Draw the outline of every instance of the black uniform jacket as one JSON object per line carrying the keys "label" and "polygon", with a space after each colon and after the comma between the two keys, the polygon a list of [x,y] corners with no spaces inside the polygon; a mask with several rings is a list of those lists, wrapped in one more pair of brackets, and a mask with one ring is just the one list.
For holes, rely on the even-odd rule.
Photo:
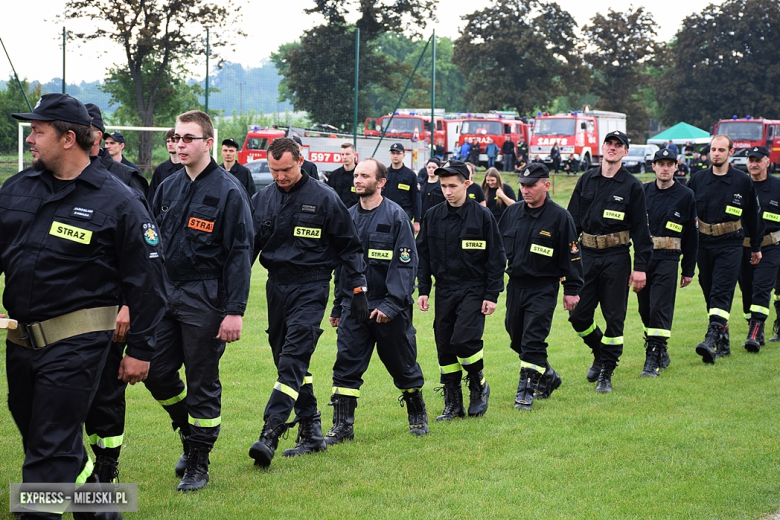
{"label": "black uniform jacket", "polygon": [[313,162],[306,160],[305,159],[300,169],[304,172],[303,173],[316,180],[319,180],[319,175],[317,167]]}
{"label": "black uniform jacket", "polygon": [[504,271],[506,264],[506,256],[497,225],[489,210],[466,196],[465,204],[456,208],[445,202],[433,207],[427,212],[417,239],[417,245],[420,262],[418,271],[419,295],[430,295],[432,283],[431,276],[436,277],[437,287],[451,289],[468,286],[485,286],[485,300],[496,302],[499,294],[504,289]]}
{"label": "black uniform jacket", "polygon": [[676,181],[670,188],[660,190],[655,180],[644,185],[648,211],[648,223],[652,237],[669,237],[681,239],[681,250],[653,250],[652,260],[679,260],[682,253],[682,276],[693,277],[695,269],[698,244],[697,221],[696,208],[693,191]]}
{"label": "black uniform jacket", "polygon": [[524,200],[507,207],[498,225],[506,252],[508,263],[507,272],[511,278],[523,287],[530,287],[552,282],[556,282],[564,276],[564,295],[578,295],[583,285],[583,271],[576,230],[572,219],[568,212],[548,197],[540,208],[529,208]]}
{"label": "black uniform jacket", "polygon": [[741,246],[745,236],[751,237],[751,249],[755,252],[760,251],[760,245],[764,235],[764,223],[759,217],[759,206],[752,180],[747,174],[731,166],[727,173],[721,176],[715,175],[711,167],[697,172],[690,177],[688,186],[695,194],[697,217],[703,222],[710,224],[742,220],[742,228],[734,232],[716,237],[700,233],[699,241],[700,247],[708,248]]}
{"label": "black uniform jacket", "polygon": [[[359,204],[350,208],[349,212],[355,223],[364,250],[363,257],[366,267],[365,273],[368,290],[367,296],[370,309],[378,309],[390,319],[395,318],[399,313],[413,304],[412,292],[414,293],[418,262],[417,251],[412,227],[405,212],[395,203],[385,198],[378,207],[370,211],[363,210]],[[338,292],[336,302],[344,307],[350,307],[353,287],[338,280]]]}
{"label": "black uniform jacket", "polygon": [[155,191],[162,182],[164,180],[183,168],[182,164],[174,163],[169,159],[155,167],[149,187],[147,197],[150,202],[154,200]]}
{"label": "black uniform jacket", "polygon": [[244,315],[250,287],[250,282],[253,227],[248,199],[244,188],[237,179],[220,167],[211,159],[210,164],[192,181],[183,168],[160,184],[153,202],[153,211],[161,231],[165,253],[167,278],[172,282],[199,280],[219,280],[224,286],[227,296],[225,308],[228,315]]}
{"label": "black uniform jacket", "polygon": [[354,185],[354,170],[348,171],[342,166],[331,172],[328,176],[327,184],[335,190],[340,199],[348,209],[358,202],[359,198],[356,193]]}
{"label": "black uniform jacket", "polygon": [[130,161],[123,155],[121,162],[123,164],[129,167],[134,170],[136,170],[140,172],[140,168],[135,164]]}
{"label": "black uniform jacket", "polygon": [[254,257],[260,256],[260,262],[268,271],[270,277],[280,284],[299,284],[316,281],[329,280],[335,267],[340,264],[345,281],[353,288],[365,286],[363,251],[354,223],[347,209],[332,189],[323,183],[314,180],[304,174],[290,191],[286,192],[274,183],[259,191],[252,199],[252,209],[255,228]]}
{"label": "black uniform jacket", "polygon": [[[628,230],[634,247],[634,270],[644,272],[652,255],[653,244],[647,224],[646,200],[642,184],[622,166],[612,179],[601,175],[601,165],[584,173],[578,180],[568,206],[568,210],[574,221],[578,235],[583,232],[593,235],[604,235]],[[588,254],[599,255],[609,255],[628,252],[629,244],[602,249],[584,248]]]}
{"label": "black uniform jacket", "polygon": [[421,214],[423,218],[428,210],[446,200],[442,191],[440,182],[438,181],[434,183],[429,182],[427,174],[425,178],[421,183],[420,189],[421,199]]}
{"label": "black uniform jacket", "polygon": [[118,305],[124,301],[130,308],[131,319],[127,354],[138,359],[150,361],[155,347],[155,329],[164,315],[166,303],[159,232],[140,194],[129,188],[105,169],[97,157],[92,157],[89,164],[73,182],[53,193],[52,173],[27,169],[8,179],[0,190],[0,271],[6,274],[3,302],[11,317],[22,322],[42,321],[82,309]]}
{"label": "black uniform jacket", "polygon": [[388,168],[387,181],[382,193],[384,197],[394,201],[409,215],[418,223],[421,219],[421,200],[418,188],[418,181],[417,176],[414,171],[404,165],[401,169]]}
{"label": "black uniform jacket", "polygon": [[114,161],[106,149],[101,148],[98,154],[99,159],[104,168],[119,178],[123,184],[129,186],[137,191],[145,198],[147,197],[149,184],[138,169],[134,169],[121,162]]}
{"label": "black uniform jacket", "polygon": [[249,198],[253,196],[256,191],[255,185],[250,170],[237,162],[234,162],[233,166],[228,170],[224,168],[224,164],[219,165],[224,169],[234,175],[247,191]]}
{"label": "black uniform jacket", "polygon": [[[754,182],[754,187],[760,206],[760,216],[765,228],[764,234],[768,234],[780,230],[780,179],[768,174],[767,179],[760,182]],[[773,246],[764,246],[767,247],[775,247]]]}

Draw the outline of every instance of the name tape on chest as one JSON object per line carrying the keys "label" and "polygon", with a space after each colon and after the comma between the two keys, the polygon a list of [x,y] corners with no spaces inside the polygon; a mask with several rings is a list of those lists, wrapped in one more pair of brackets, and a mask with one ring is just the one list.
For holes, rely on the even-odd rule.
{"label": "name tape on chest", "polygon": [[605,209],[603,212],[603,218],[608,219],[619,220],[623,221],[625,217],[625,213],[623,212],[613,210]]}
{"label": "name tape on chest", "polygon": [[407,184],[399,183],[397,186],[399,190],[409,191],[410,189],[410,185]]}
{"label": "name tape on chest", "polygon": [[322,230],[318,228],[312,228],[296,226],[294,229],[294,236],[300,238],[320,239]]}
{"label": "name tape on chest", "polygon": [[194,217],[190,217],[188,221],[187,227],[195,230],[202,231],[208,233],[212,233],[214,228],[214,222],[201,219]]}
{"label": "name tape on chest", "polygon": [[486,250],[486,241],[482,240],[462,240],[462,249],[471,250]]}
{"label": "name tape on chest", "polygon": [[393,256],[393,250],[384,250],[368,249],[368,259],[387,260],[392,260]]}
{"label": "name tape on chest", "polygon": [[725,211],[728,214],[736,216],[741,216],[743,211],[742,208],[735,207],[730,205],[727,205]]}
{"label": "name tape on chest", "polygon": [[682,232],[683,228],[681,224],[670,221],[669,220],[666,224],[665,228],[675,232]]}
{"label": "name tape on chest", "polygon": [[773,213],[769,212],[764,212],[762,217],[766,220],[774,222],[780,222],[780,214]]}
{"label": "name tape on chest", "polygon": [[53,221],[49,233],[51,235],[64,239],[83,244],[90,244],[92,236],[92,231],[65,224],[57,221]]}
{"label": "name tape on chest", "polygon": [[531,244],[530,252],[548,257],[552,257],[555,249],[546,247],[536,244]]}

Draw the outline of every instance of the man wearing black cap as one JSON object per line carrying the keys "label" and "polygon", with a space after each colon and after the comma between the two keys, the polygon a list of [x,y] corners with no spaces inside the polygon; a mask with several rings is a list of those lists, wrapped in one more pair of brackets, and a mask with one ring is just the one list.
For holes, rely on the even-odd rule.
{"label": "man wearing black cap", "polygon": [[418,180],[414,171],[404,165],[405,149],[401,143],[395,143],[390,146],[391,165],[388,169],[388,177],[382,195],[402,207],[413,224],[415,234],[419,233],[421,216],[421,200],[418,188]]}
{"label": "man wearing black cap", "polygon": [[[302,164],[301,170],[311,178],[316,180],[320,180],[318,170],[316,165],[312,162],[305,159]],[[303,150],[303,144],[301,138],[297,136],[291,137],[298,145],[301,151]]]}
{"label": "man wearing black cap", "polygon": [[[131,331],[127,334],[128,350],[113,376],[133,384],[146,378],[155,345],[155,330],[165,309],[162,259],[157,228],[140,195],[125,186],[88,153],[95,142],[89,113],[83,103],[65,94],[44,94],[31,114],[12,114],[15,119],[31,121],[32,132],[26,140],[34,157],[33,166],[8,179],[0,189],[0,269],[5,275],[4,305],[12,319],[18,320],[18,329],[8,330],[6,347],[9,409],[22,435],[25,461],[22,470],[23,483],[84,482],[92,473],[92,463],[83,447],[83,426],[114,336],[118,306],[124,301],[131,310]],[[26,517],[60,518],[61,513],[45,515],[26,512]],[[122,518],[117,514],[100,514],[100,518]]]}
{"label": "man wearing black cap", "polygon": [[418,305],[421,311],[429,311],[429,297],[432,287],[432,277],[436,278],[436,297],[434,331],[445,401],[444,411],[436,420],[451,420],[465,415],[461,385],[462,369],[466,370],[470,393],[469,417],[482,416],[487,410],[490,390],[483,373],[483,337],[485,316],[493,314],[499,294],[502,290],[506,257],[497,225],[490,211],[467,196],[467,188],[470,183],[468,165],[459,161],[451,161],[436,170],[446,201],[432,208],[427,212],[417,239],[419,259],[418,282]]}
{"label": "man wearing black cap", "polygon": [[[603,161],[601,165],[586,172],[579,178],[569,203],[568,208],[580,236],[584,277],[584,286],[580,294],[581,300],[568,319],[577,333],[592,350],[594,359],[586,377],[589,382],[597,382],[596,392],[612,392],[612,376],[623,350],[623,334],[629,288],[632,284],[636,293],[645,286],[647,264],[651,257],[653,245],[648,228],[645,196],[640,182],[623,167],[622,159],[627,154],[629,143],[626,133],[614,131],[607,134],[602,145]],[[599,304],[606,323],[604,334],[594,321],[595,308]],[[634,244],[634,267],[632,272],[629,242]]]}
{"label": "man wearing black cap", "polygon": [[342,166],[329,173],[327,177],[327,184],[335,190],[341,200],[347,208],[354,206],[359,200],[353,181],[353,175],[355,171],[356,163],[355,149],[352,143],[341,143],[341,152]]}
{"label": "man wearing black cap", "polygon": [[362,243],[368,292],[369,321],[357,322],[351,312],[352,286],[340,275],[336,282],[336,300],[329,319],[331,326],[338,327],[337,355],[333,370],[333,426],[325,437],[326,444],[330,445],[354,438],[355,411],[363,381],[362,377],[368,368],[375,345],[379,357],[393,378],[394,385],[402,392],[400,399],[406,404],[410,434],[423,435],[428,432],[427,412],[422,393],[425,378],[417,361],[416,331],[412,323],[412,311],[417,265],[417,253],[412,228],[402,209],[395,203],[382,197],[381,189],[386,180],[386,166],[370,157],[355,167],[354,180],[360,202],[349,209]]}
{"label": "man wearing black cap", "polygon": [[768,174],[768,169],[770,162],[768,148],[758,145],[748,151],[748,168],[759,203],[760,215],[765,227],[764,235],[761,244],[762,260],[756,265],[751,264],[751,245],[749,237],[744,240],[739,282],[742,293],[744,315],[749,322],[748,333],[744,347],[748,352],[757,353],[765,343],[764,328],[769,312],[769,307],[772,291],[775,284],[780,264],[780,213],[780,180]]}
{"label": "man wearing black cap", "polygon": [[546,339],[550,331],[561,279],[563,279],[564,294],[563,301],[565,311],[572,311],[579,303],[579,292],[583,286],[581,257],[574,223],[567,211],[546,196],[550,186],[548,168],[542,164],[533,164],[526,167],[518,177],[522,201],[507,207],[498,225],[507,254],[509,280],[507,291],[505,326],[511,341],[510,346],[520,356],[520,379],[515,400],[515,408],[531,411],[534,398],[547,398],[561,383],[561,378],[548,362]]}
{"label": "man wearing black cap", "polygon": [[118,131],[111,134],[104,134],[106,148],[114,161],[120,162],[136,170],[141,171],[138,167],[123,156],[123,152],[126,142],[124,135]]}
{"label": "man wearing black cap", "polygon": [[256,191],[255,185],[250,170],[244,166],[239,164],[236,159],[237,157],[239,145],[233,138],[222,140],[221,154],[223,158],[223,162],[220,166],[227,171],[233,174],[239,182],[243,185],[250,199]]}
{"label": "man wearing black cap", "polygon": [[182,168],[176,148],[176,144],[173,139],[176,130],[172,128],[165,132],[167,150],[169,154],[169,159],[159,164],[154,170],[149,187],[147,198],[150,202],[154,200],[154,195],[161,182]]}
{"label": "man wearing black cap", "polygon": [[760,218],[760,211],[753,183],[748,175],[730,165],[729,158],[734,152],[732,139],[725,135],[715,135],[710,144],[712,166],[692,175],[688,185],[695,195],[698,220],[699,244],[697,259],[699,270],[698,280],[703,291],[709,317],[709,325],[704,341],[697,345],[696,352],[701,356],[704,363],[714,363],[716,358],[730,355],[728,323],[735,288],[739,275],[743,252],[742,248],[745,237],[750,237],[750,265],[758,265],[762,257],[762,242],[764,238],[764,220]]}
{"label": "man wearing black cap", "polygon": [[682,289],[690,284],[694,275],[698,239],[696,228],[695,202],[693,193],[675,178],[678,156],[670,149],[661,149],[655,153],[652,165],[657,179],[644,185],[648,214],[648,222],[653,241],[653,254],[647,268],[647,285],[637,293],[639,309],[645,332],[646,361],[641,376],[656,377],[669,365],[668,347],[667,343],[671,335],[677,283],[678,265],[682,254],[682,274],[679,284]]}

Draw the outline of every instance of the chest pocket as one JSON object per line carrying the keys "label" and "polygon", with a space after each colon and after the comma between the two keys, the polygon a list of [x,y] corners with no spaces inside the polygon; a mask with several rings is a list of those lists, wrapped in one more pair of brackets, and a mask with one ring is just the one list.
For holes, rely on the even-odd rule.
{"label": "chest pocket", "polygon": [[299,214],[295,222],[293,229],[293,235],[295,239],[295,243],[300,247],[305,248],[318,248],[324,239],[323,234],[324,216],[315,214]]}
{"label": "chest pocket", "polygon": [[725,214],[729,220],[736,220],[742,217],[744,205],[744,197],[739,197],[732,193],[727,192],[725,196]]}
{"label": "chest pocket", "polygon": [[616,200],[611,196],[604,205],[602,212],[601,218],[608,222],[626,222],[627,204],[628,201],[624,199],[620,201]]}
{"label": "chest pocket", "polygon": [[389,264],[395,253],[393,250],[393,235],[388,233],[376,232],[369,233],[369,241],[367,255],[368,263],[384,265]]}
{"label": "chest pocket", "polygon": [[[101,230],[105,221],[105,215],[96,211],[92,214],[90,221],[71,217],[72,206],[67,206],[57,210],[47,232],[46,241],[46,248],[54,253],[71,257],[88,258],[93,257],[100,252],[104,238]],[[140,228],[137,233],[143,233]]]}
{"label": "chest pocket", "polygon": [[675,236],[683,232],[682,216],[681,212],[671,208],[667,213],[663,226],[663,232],[664,236]]}
{"label": "chest pocket", "polygon": [[220,210],[214,207],[198,204],[192,204],[185,222],[187,239],[198,243],[210,245],[213,243],[219,243],[220,238],[218,227],[218,221]]}
{"label": "chest pocket", "polygon": [[486,257],[487,247],[487,242],[481,233],[479,228],[466,228],[465,232],[459,237],[461,254],[466,263],[473,263],[485,257]]}

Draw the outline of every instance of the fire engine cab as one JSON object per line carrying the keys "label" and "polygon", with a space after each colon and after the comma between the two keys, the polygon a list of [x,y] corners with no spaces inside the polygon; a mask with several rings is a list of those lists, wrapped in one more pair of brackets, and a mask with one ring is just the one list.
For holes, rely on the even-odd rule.
{"label": "fire engine cab", "polygon": [[[484,152],[487,143],[494,142],[500,151],[505,141],[510,140],[516,147],[520,137],[524,138],[526,143],[530,143],[533,126],[533,120],[528,120],[513,112],[491,111],[487,113],[469,113],[462,115],[463,119],[461,124],[459,142],[461,146],[467,141],[472,142],[479,142],[481,150],[479,162],[487,162],[487,156]],[[497,156],[497,161],[503,161],[503,156],[500,152]]]}
{"label": "fire engine cab", "polygon": [[270,129],[266,127],[259,127],[255,125],[249,125],[246,138],[242,148],[239,152],[237,161],[243,165],[249,162],[259,159],[265,159],[267,156],[267,148],[274,139],[285,136],[285,131],[274,129]]}
{"label": "fire engine cab", "polygon": [[530,161],[538,155],[543,162],[551,163],[550,153],[553,146],[557,144],[563,160],[567,160],[571,154],[576,154],[586,168],[598,165],[601,159],[601,145],[608,133],[617,130],[626,133],[626,115],[622,113],[590,110],[553,114],[539,112],[535,120],[529,148]]}
{"label": "fire engine cab", "polygon": [[732,164],[742,169],[747,170],[747,154],[750,148],[757,146],[764,146],[770,151],[770,172],[780,171],[780,120],[772,120],[760,118],[754,119],[749,115],[743,118],[739,118],[735,115],[731,119],[721,120],[714,126],[713,135],[723,134],[729,136],[732,140],[736,149],[732,159]]}

